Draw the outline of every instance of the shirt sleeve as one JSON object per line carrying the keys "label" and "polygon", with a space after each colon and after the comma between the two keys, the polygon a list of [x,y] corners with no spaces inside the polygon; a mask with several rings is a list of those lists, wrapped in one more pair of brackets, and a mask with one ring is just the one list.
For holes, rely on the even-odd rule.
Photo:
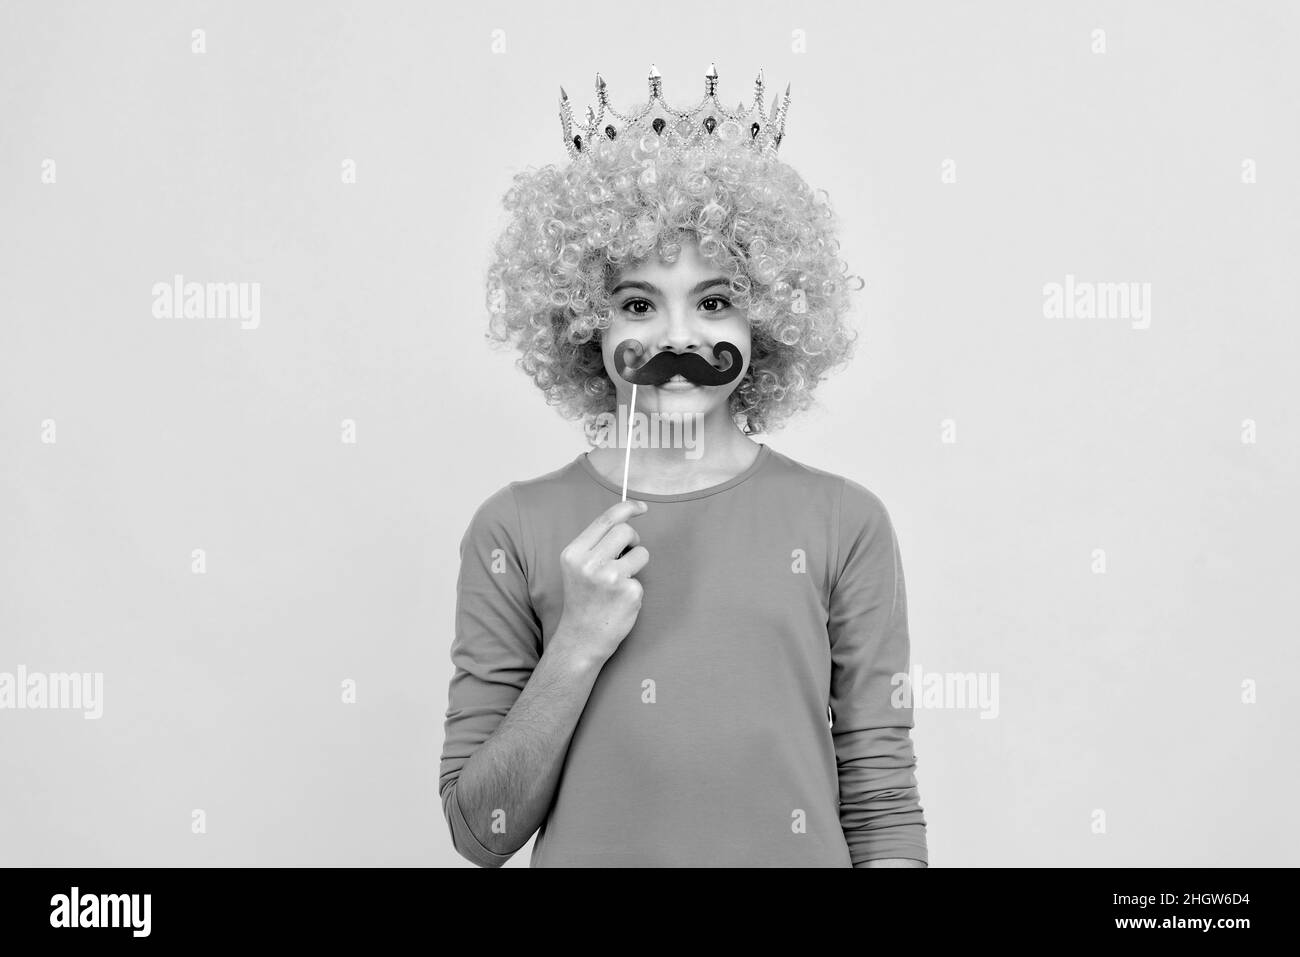
{"label": "shirt sleeve", "polygon": [[832,732],[838,768],[841,824],[854,866],[874,859],[907,858],[928,863],[926,826],[915,776],[915,759],[910,733],[913,723],[912,707],[894,707],[895,674],[908,674],[910,649],[904,579],[898,542],[888,513],[880,499],[858,483],[844,479],[837,526],[839,572],[832,587],[828,625],[832,657],[831,692]]}
{"label": "shirt sleeve", "polygon": [[[455,612],[455,631],[450,654],[455,668],[449,689],[439,779],[439,792],[454,847],[463,856],[482,867],[499,867],[513,855],[495,853],[481,843],[467,823],[456,793],[460,771],[476,749],[494,733],[522,691],[541,657],[541,626],[529,597],[526,558],[518,509],[512,486],[506,486],[486,500],[476,511],[460,543],[460,565]],[[485,832],[490,822],[474,822],[478,832]]]}

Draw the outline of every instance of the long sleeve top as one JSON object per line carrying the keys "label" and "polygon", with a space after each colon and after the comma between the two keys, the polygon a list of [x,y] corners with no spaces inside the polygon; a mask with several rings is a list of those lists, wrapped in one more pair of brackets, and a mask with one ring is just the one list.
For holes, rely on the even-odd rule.
{"label": "long sleeve top", "polygon": [[[910,666],[906,598],[898,540],[886,509],[875,494],[851,480],[807,466],[763,445],[749,469],[716,486],[679,494],[627,493],[651,506],[631,521],[651,559],[637,576],[645,594],[635,625],[598,674],[569,744],[551,807],[534,843],[531,866],[852,866],[883,857],[927,861],[926,826],[915,776],[912,712],[893,691]],[[558,471],[503,487],[479,506],[460,543],[460,566],[439,791],[453,843],[461,855],[481,866],[499,866],[512,856],[492,852],[475,835],[491,833],[491,820],[467,821],[455,792],[460,769],[507,715],[556,629],[564,606],[559,554],[597,515],[620,499],[621,488],[599,474],[584,453]]]}

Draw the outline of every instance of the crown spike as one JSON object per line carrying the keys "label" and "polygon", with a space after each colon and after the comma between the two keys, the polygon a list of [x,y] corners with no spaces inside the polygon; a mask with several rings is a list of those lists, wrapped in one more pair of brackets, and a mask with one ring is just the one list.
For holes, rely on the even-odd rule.
{"label": "crown spike", "polygon": [[[781,103],[781,98],[774,96],[772,102],[769,122],[776,122],[778,114],[782,110]],[[790,96],[790,87],[788,85],[784,95],[784,102],[788,104]]]}
{"label": "crown spike", "polygon": [[790,84],[788,84],[779,108],[774,115],[774,120],[776,128],[773,141],[775,146],[779,146],[780,142],[784,135],[784,130],[788,108],[790,100]]}
{"label": "crown spike", "polygon": [[559,105],[561,122],[566,141],[568,140],[572,118],[572,109],[571,104],[563,87],[561,85],[560,90],[560,100]]}
{"label": "crown spike", "polygon": [[559,114],[561,122],[563,141],[568,152],[572,156],[577,156],[577,151],[572,140],[572,117],[571,104],[562,85],[560,91],[561,96]]}
{"label": "crown spike", "polygon": [[711,62],[708,70],[705,75],[705,92],[706,96],[711,96],[715,95],[718,78],[718,75],[715,64]]}

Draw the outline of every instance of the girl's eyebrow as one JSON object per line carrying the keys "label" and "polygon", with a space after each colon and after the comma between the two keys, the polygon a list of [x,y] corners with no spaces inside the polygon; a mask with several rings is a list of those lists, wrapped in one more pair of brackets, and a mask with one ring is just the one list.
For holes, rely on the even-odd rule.
{"label": "girl's eyebrow", "polygon": [[[635,288],[653,294],[657,294],[661,291],[651,283],[637,280],[626,280],[616,285],[611,291],[611,295],[627,288]],[[715,286],[720,285],[729,285],[728,280],[723,277],[715,277],[701,282],[691,289],[688,295],[695,295]]]}

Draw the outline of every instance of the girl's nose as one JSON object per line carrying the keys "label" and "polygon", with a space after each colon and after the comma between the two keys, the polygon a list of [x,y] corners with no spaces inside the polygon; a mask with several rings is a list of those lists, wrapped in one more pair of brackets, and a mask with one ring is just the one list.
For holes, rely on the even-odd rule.
{"label": "girl's nose", "polygon": [[663,346],[679,352],[696,351],[700,346],[700,337],[693,317],[683,309],[673,308],[668,310],[663,339]]}

